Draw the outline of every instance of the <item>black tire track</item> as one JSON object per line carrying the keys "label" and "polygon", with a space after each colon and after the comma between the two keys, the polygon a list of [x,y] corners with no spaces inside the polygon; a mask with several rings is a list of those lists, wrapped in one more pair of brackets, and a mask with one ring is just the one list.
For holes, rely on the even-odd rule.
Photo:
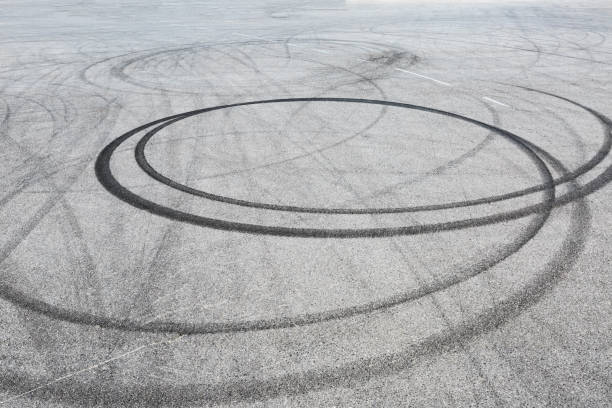
{"label": "black tire track", "polygon": [[[160,128],[185,118],[207,112],[231,107],[267,103],[313,101],[361,103],[374,104],[399,107],[424,111],[459,119],[497,133],[506,138],[513,143],[533,160],[544,182],[533,191],[544,190],[546,195],[550,195],[554,185],[554,181],[548,169],[538,156],[531,151],[519,136],[485,123],[456,114],[420,106],[393,102],[344,98],[291,98],[285,99],[247,102],[202,109],[161,119],[142,126],[117,138],[102,151],[96,163],[96,174],[98,179],[107,190],[122,200],[133,206],[167,218],[202,226],[223,230],[292,237],[335,238],[382,237],[418,234],[472,227],[516,219],[540,211],[546,211],[546,202],[503,213],[490,216],[442,223],[413,225],[398,227],[362,229],[326,229],[281,227],[250,224],[214,219],[187,213],[163,206],[145,199],[124,188],[115,178],[110,170],[110,161],[113,153],[122,143],[139,132],[161,123]],[[488,199],[486,198],[451,204],[451,208],[498,201],[516,195],[512,193]],[[435,205],[427,210],[444,208],[448,205]],[[547,197],[546,201],[554,200],[554,198]]]}
{"label": "black tire track", "polygon": [[[311,151],[304,151],[304,153],[260,165],[242,169],[222,172],[211,175],[205,178],[214,178],[238,174],[253,170],[265,168],[286,163],[313,155],[338,146],[357,137],[363,132],[372,127],[381,119],[387,107],[383,107],[383,112],[378,116],[374,120],[367,128],[350,136],[341,139],[329,145],[318,148]],[[384,99],[385,95],[381,88],[370,78],[352,70],[315,60],[306,59],[304,60],[335,69],[339,69],[349,74],[359,77],[360,79],[331,87],[325,90],[328,91],[335,89],[342,85],[348,85],[355,82],[364,81],[369,82],[381,95]],[[130,60],[130,64],[134,63],[153,56],[184,51],[188,51],[193,52],[194,49],[203,48],[214,48],[214,46],[187,47],[176,49],[163,49],[159,51],[136,57]],[[81,79],[91,84],[87,79],[85,75],[88,69],[99,63],[94,63],[81,72]],[[353,43],[353,41],[337,40],[328,39],[329,41]],[[163,88],[156,87],[152,88],[148,89],[164,92]],[[101,63],[111,60],[116,57],[111,57],[98,62]],[[119,72],[125,69],[129,64],[124,67],[120,63]],[[245,42],[228,44],[232,45],[241,45]],[[129,53],[118,56],[118,58],[135,53]],[[288,91],[281,87],[282,91],[286,93]],[[306,106],[308,102],[302,104],[302,108]],[[196,95],[200,95],[200,93],[192,93]],[[359,44],[362,42],[355,42]]]}
{"label": "black tire track", "polygon": [[[109,75],[133,86],[140,88],[144,92],[130,91],[132,93],[138,93],[149,94],[143,90],[162,92],[167,92],[190,95],[200,95],[203,93],[186,90],[180,90],[161,88],[159,84],[155,84],[133,78],[124,72],[133,64],[158,56],[166,57],[183,52],[192,52],[197,49],[198,50],[208,49],[213,50],[220,47],[232,47],[248,45],[255,45],[264,46],[261,44],[280,45],[287,47],[287,39],[271,39],[269,40],[231,41],[211,44],[203,43],[196,43],[185,47],[175,48],[160,47],[146,51],[138,51],[126,53],[120,55],[108,57],[90,64],[80,72],[80,76],[81,80],[93,86],[107,90],[111,90],[124,93],[125,90],[109,88],[108,86],[101,86],[89,78],[88,73],[95,67],[125,57],[132,57],[128,59],[110,67],[110,71]],[[324,41],[333,44],[346,44],[357,46],[360,44],[367,44],[379,46],[389,49],[401,50],[399,48],[380,43],[367,41],[356,41],[328,38],[324,38],[317,41]],[[304,61],[325,65],[321,61],[301,58]],[[314,41],[303,39],[298,42],[310,43]],[[290,56],[290,51],[286,56]]]}
{"label": "black tire track", "polygon": [[[99,325],[105,327],[127,330],[139,330],[155,332],[169,331],[188,334],[253,330],[262,330],[274,328],[291,327],[298,325],[312,324],[323,321],[352,316],[359,314],[391,307],[428,294],[441,288],[436,287],[432,288],[425,288],[416,293],[407,294],[380,302],[375,302],[346,309],[303,316],[289,319],[283,318],[273,320],[244,322],[240,323],[210,323],[202,325],[190,324],[183,324],[171,322],[158,322],[151,324],[144,324],[123,319],[110,318],[93,315],[88,313],[78,312],[47,304],[38,300],[26,297],[11,288],[4,288],[3,294],[14,302],[34,309],[54,318],[78,323]],[[551,175],[546,168],[550,185],[549,194],[544,204],[548,207],[544,213],[549,213],[555,199]],[[117,139],[111,145],[116,147],[121,143],[116,143]],[[100,159],[96,167],[99,172]],[[125,135],[117,140],[122,141]],[[515,250],[520,248],[520,243]],[[180,114],[177,118],[183,118]],[[129,132],[127,137],[131,136]]]}
{"label": "black tire track", "polygon": [[[136,406],[161,406],[166,404],[185,405],[199,402],[214,403],[229,403],[239,401],[254,401],[300,394],[335,387],[351,387],[378,376],[384,376],[399,372],[415,364],[415,360],[431,355],[453,350],[476,336],[496,329],[521,313],[523,309],[535,304],[571,269],[585,244],[590,217],[588,208],[579,203],[572,212],[570,230],[560,248],[542,270],[540,274],[521,291],[480,314],[476,319],[453,326],[449,331],[430,336],[419,344],[398,352],[360,360],[336,367],[329,367],[323,370],[315,369],[264,379],[239,380],[215,384],[189,384],[181,385],[159,384],[153,387],[142,384],[121,385],[102,383],[72,382],[68,384],[52,384],[29,395],[41,400],[57,400],[78,405],[95,403],[113,406],[121,404]],[[3,387],[14,392],[28,392],[49,380],[41,378],[31,378],[13,370],[8,370],[11,374],[1,379]]]}
{"label": "black tire track", "polygon": [[[176,332],[186,334],[256,330],[264,330],[274,328],[291,327],[352,316],[359,314],[391,307],[436,291],[441,288],[421,289],[421,293],[412,293],[380,302],[376,302],[343,310],[341,315],[338,311],[327,312],[290,319],[278,319],[270,321],[253,321],[235,325],[231,323],[216,323],[200,325],[194,324],[183,324],[171,322],[159,322],[148,325],[123,319],[108,318],[87,313],[75,311],[52,305],[30,297],[13,288],[5,286],[1,288],[0,293],[4,298],[22,306],[39,312],[53,318],[82,324],[99,325],[103,327],[125,330],[138,330],[154,332]],[[547,205],[549,213],[551,207],[565,204],[599,189],[607,183],[612,176],[612,166],[594,179],[580,188],[555,199],[552,189],[546,202],[532,207],[530,212],[535,213],[541,211],[538,206]],[[607,139],[612,138],[612,122],[604,116],[585,107],[590,112],[597,116],[606,127]],[[522,246],[518,244],[517,251]],[[530,141],[525,143],[530,145]]]}
{"label": "black tire track", "polygon": [[[212,392],[210,401],[231,401],[245,397],[248,399],[256,399],[262,395],[264,399],[268,395],[290,395],[293,389],[297,389],[308,388],[310,385],[315,387],[322,382],[312,373],[299,377],[298,380],[304,380],[296,387],[292,388],[290,386],[283,388],[283,381],[281,380],[268,382],[267,384],[259,383],[258,384],[263,384],[261,392],[251,388],[257,385],[256,382],[250,384],[251,390],[248,385],[243,387],[237,385],[233,387],[230,385],[224,388],[220,386],[210,388]],[[68,398],[80,399],[80,403],[90,401],[100,402],[107,401],[136,401],[140,398],[148,404],[162,403],[167,398],[163,395],[163,391],[169,389],[162,387],[159,391],[146,391],[144,386],[137,385],[120,390],[117,397],[102,396],[99,401],[94,399],[99,396],[98,392],[105,392],[111,390],[110,388],[103,388],[107,386],[103,384],[97,389],[81,390],[85,392],[80,396],[69,396]],[[580,250],[580,234],[584,235],[584,232],[578,232],[575,241],[562,248],[568,248],[576,250]],[[589,189],[580,190],[576,189],[575,194],[581,201],[585,194],[589,194]],[[580,214],[576,213],[578,218],[584,223],[589,217],[584,214]],[[201,400],[195,395],[186,389],[187,400],[193,396],[196,400]],[[174,396],[180,401],[185,399],[170,389],[170,395]],[[549,212],[534,212],[539,218],[544,214],[549,214]],[[357,367],[356,369],[357,375],[353,378],[359,378],[359,374],[364,372]],[[70,389],[65,392],[79,388],[79,384],[68,387]],[[529,305],[529,300],[519,304],[518,307]],[[197,387],[192,392],[202,391],[207,388]],[[555,272],[552,277],[560,277],[562,273]],[[540,151],[540,157],[550,163],[543,155],[542,151]],[[601,187],[591,186],[591,192]],[[343,380],[339,377],[336,381],[342,385]],[[545,290],[544,289],[539,292],[537,290],[533,293],[537,295]],[[135,394],[131,397],[128,392],[135,391]],[[333,374],[327,378],[335,379]],[[367,373],[362,376],[365,378],[370,374]],[[273,388],[278,385],[282,387],[279,388]],[[532,144],[531,148],[537,151]],[[40,394],[45,394],[45,391],[41,391]],[[60,394],[55,394],[55,399]],[[373,375],[377,375],[375,369]],[[325,387],[329,385],[321,385],[321,387]],[[57,391],[63,395],[66,393]],[[567,203],[573,200],[568,199]],[[568,263],[571,264],[571,257]],[[175,403],[173,399],[170,403]],[[374,364],[375,368],[379,366]],[[354,366],[350,364],[349,368]],[[307,385],[304,381],[309,382]]]}

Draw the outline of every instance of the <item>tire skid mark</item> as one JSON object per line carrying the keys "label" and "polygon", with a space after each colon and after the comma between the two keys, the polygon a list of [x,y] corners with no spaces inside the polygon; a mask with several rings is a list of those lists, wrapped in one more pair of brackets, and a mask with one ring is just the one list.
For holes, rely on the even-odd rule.
{"label": "tire skid mark", "polygon": [[[106,319],[87,314],[79,313],[72,315],[70,311],[54,306],[48,305],[32,299],[21,299],[19,294],[10,289],[8,292],[8,297],[20,304],[32,307],[41,312],[56,318],[88,324],[100,324],[127,330],[133,329],[127,321],[115,319]],[[552,204],[557,206],[568,202],[576,198],[579,198],[601,187],[607,183],[609,178],[612,173],[612,167],[589,183],[577,190],[575,194],[569,193],[556,199]],[[157,323],[156,326],[141,327],[140,329],[155,331],[164,328]],[[187,333],[195,332],[195,327],[190,325],[184,329],[188,329]],[[403,303],[404,299],[394,300],[392,305]],[[608,120],[605,126],[610,127],[609,120],[602,116],[597,117],[603,120]],[[374,311],[378,305],[368,305],[367,308]],[[174,325],[169,325],[167,329],[175,329]],[[608,138],[612,137],[608,128]],[[297,323],[294,322],[286,327],[293,326]],[[222,329],[225,327],[221,326],[216,329]]]}
{"label": "tire skid mark", "polygon": [[[55,206],[59,201],[66,215],[63,220],[68,223],[68,227],[77,237],[79,242],[83,242],[78,222],[69,205],[63,197],[59,197],[52,205],[43,205],[27,223],[19,229],[15,237],[11,239],[0,249],[0,262],[4,261],[9,255],[44,218]],[[53,334],[43,326],[39,325],[39,318],[32,319],[29,311],[20,312],[21,318],[30,335],[34,345],[46,363],[46,369],[55,371],[60,365],[54,356],[46,352],[48,343],[53,339]],[[5,139],[14,144],[26,157],[33,158],[36,169],[33,173],[40,173],[39,181],[45,180],[55,192],[59,188],[49,177],[60,170],[51,172],[42,158],[9,136],[8,121],[5,131]],[[94,270],[90,255],[85,246],[79,246],[79,252],[83,255],[79,257],[84,263],[76,264],[76,270],[88,272]],[[53,123],[52,135],[56,135],[61,131],[57,119],[49,109],[37,101],[33,101],[48,113]],[[2,199],[3,204],[15,197],[21,191],[18,189]],[[31,102],[31,99],[20,96],[12,96]],[[31,182],[30,178],[21,188],[25,188]],[[85,168],[82,160],[76,167]],[[11,108],[7,106],[7,110]]]}
{"label": "tire skid mark", "polygon": [[[15,249],[59,202],[65,215],[64,219],[68,224],[69,228],[82,243],[82,234],[78,223],[69,203],[65,200],[63,191],[65,187],[75,182],[90,161],[92,157],[87,160],[82,160],[67,167],[76,167],[76,175],[68,176],[68,183],[60,187],[49,178],[54,174],[64,169],[47,170],[45,163],[41,165],[38,157],[27,149],[17,142],[13,141],[25,154],[36,159],[37,169],[34,173],[38,172],[40,176],[36,178],[29,179],[25,184],[2,199],[3,204],[17,195],[20,191],[28,186],[32,182],[44,181],[48,182],[52,189],[50,193],[52,195],[18,231],[14,238],[8,241],[2,248],[0,252],[0,261],[4,261],[14,249]],[[82,260],[86,263],[77,265],[77,270],[86,270],[90,271],[94,269],[90,255],[86,248],[81,246]],[[100,123],[105,120],[109,111],[107,111],[100,119]],[[57,134],[61,129],[54,125],[56,127],[53,133]],[[54,122],[57,123],[57,119],[53,116]],[[13,139],[6,135],[11,140]]]}
{"label": "tire skid mark", "polygon": [[[600,60],[593,60],[586,58],[568,55],[560,53],[543,51],[536,49],[524,48],[524,47],[482,42],[453,39],[449,39],[448,37],[438,37],[421,35],[421,38],[432,40],[437,40],[445,42],[461,43],[470,45],[485,46],[495,48],[509,49],[511,50],[535,53],[539,55],[544,55],[592,63],[602,65],[610,66],[612,63]],[[399,33],[392,33],[386,32],[382,33],[375,31],[371,31],[375,34],[405,38],[405,34]]]}
{"label": "tire skid mark", "polygon": [[[198,384],[176,385],[158,384],[153,388],[136,384],[124,385],[119,387],[102,383],[93,384],[77,382],[66,384],[52,384],[43,390],[32,393],[32,397],[44,400],[53,399],[76,404],[91,402],[107,404],[141,404],[145,406],[156,404],[170,404],[180,400],[184,404],[203,401],[210,403],[227,403],[239,401],[254,401],[294,395],[336,387],[351,387],[375,377],[391,375],[414,365],[419,358],[452,350],[474,337],[494,330],[520,314],[522,310],[536,304],[572,268],[587,239],[583,226],[589,223],[589,214],[579,207],[572,210],[570,230],[561,247],[536,278],[519,293],[498,303],[492,308],[482,313],[472,321],[462,323],[443,333],[431,335],[419,344],[401,351],[364,359],[334,367],[327,367],[260,380],[253,379],[215,384]],[[1,378],[2,386],[14,392],[28,391],[44,383],[45,379],[31,378],[13,370],[8,370],[11,376]]]}
{"label": "tire skid mark", "polygon": [[[85,315],[75,316],[71,317],[67,316],[71,313],[60,308],[53,307],[53,311],[47,310],[47,312],[51,312],[51,314],[55,314],[59,312],[59,315],[64,318],[68,317],[71,321],[75,321],[84,320],[84,322],[91,322],[90,325],[98,319],[90,315],[89,316]],[[128,328],[129,325],[125,322],[119,321],[108,321],[105,323],[110,323],[114,325],[117,324],[117,328],[129,329]],[[43,307],[42,310],[44,311],[47,307]],[[195,328],[191,327],[189,328],[192,330]],[[42,304],[38,307],[43,306]]]}
{"label": "tire skid mark", "polygon": [[[495,202],[523,196],[528,194],[540,192],[547,188],[546,184],[541,184],[512,192],[489,197],[463,201],[421,206],[386,208],[319,208],[260,203],[227,197],[202,191],[174,181],[157,172],[147,161],[144,151],[147,143],[158,131],[184,118],[177,118],[161,124],[147,133],[138,143],[135,151],[137,163],[144,172],[157,181],[183,192],[213,200],[248,207],[281,211],[330,214],[379,214],[413,212],[430,211],[470,206],[480,204],[489,204]],[[561,185],[591,170],[605,158],[612,146],[612,140],[605,139],[605,142],[591,159],[573,171],[554,180],[554,186]],[[374,192],[373,194],[384,194],[390,188],[395,188],[411,181],[397,184],[385,189]],[[330,148],[347,140],[343,139],[330,147]],[[296,157],[285,160],[295,160]],[[260,167],[248,169],[252,170]],[[480,144],[479,148],[484,147]],[[484,141],[480,143],[489,143]]]}
{"label": "tire skid mark", "polygon": [[[570,232],[577,235],[567,237],[559,251],[569,265],[552,261],[543,270],[549,281],[539,280],[528,287],[528,293],[515,298],[520,300],[514,310],[506,300],[500,302],[500,311],[485,314],[486,328],[449,328],[454,333],[463,333],[464,337],[453,339],[441,335],[427,339],[428,346],[418,346],[413,349],[399,353],[401,362],[386,368],[374,359],[334,368],[328,373],[327,367],[322,371],[314,370],[292,375],[291,379],[281,376],[270,379],[239,381],[211,385],[193,384],[178,387],[162,385],[159,389],[152,390],[145,385],[137,384],[123,387],[105,382],[93,385],[89,383],[79,382],[66,386],[58,384],[35,393],[36,398],[61,400],[77,404],[90,403],[139,403],[150,405],[176,402],[175,398],[182,401],[231,402],[241,400],[258,400],[336,386],[351,385],[381,375],[407,368],[423,353],[436,353],[460,347],[472,337],[499,327],[526,308],[534,304],[551,289],[554,285],[571,267],[576,254],[582,250],[588,231],[578,231],[576,224],[588,225],[590,214],[586,205],[586,195],[598,190],[612,178],[612,172],[605,172],[587,185],[578,187],[571,173],[565,171],[559,179],[553,180],[553,186],[565,183],[572,189],[569,194],[555,198],[554,205],[572,204],[572,214]],[[12,390],[37,381],[20,373],[15,373],[15,378],[0,379],[0,386]],[[612,138],[612,121],[581,105],[577,105],[597,116],[607,130],[607,138]],[[549,164],[554,165],[546,156],[553,157],[545,151],[532,144],[531,148]],[[550,214],[551,204],[549,211],[535,210],[532,225]],[[585,173],[592,169],[587,162],[581,166]],[[393,357],[390,353],[382,358],[386,362]],[[349,369],[343,375],[339,372],[340,368]],[[70,392],[82,392],[81,396]],[[0,285],[0,296],[4,290]],[[562,98],[571,104],[575,102]],[[297,384],[291,384],[297,378]],[[541,191],[547,191],[548,186]]]}
{"label": "tire skid mark", "polygon": [[[141,131],[160,123],[159,128],[187,117],[229,107],[268,103],[295,102],[310,100],[325,102],[344,102],[386,105],[419,110],[451,117],[494,131],[505,137],[534,160],[545,182],[536,188],[549,190],[553,184],[547,178],[552,177],[541,161],[522,143],[523,138],[488,124],[456,114],[431,108],[393,102],[344,98],[289,98],[289,99],[258,101],[207,108],[173,116],[155,121],[120,136],[101,153],[96,165],[96,175],[107,190],[131,205],[165,217],[208,227],[228,230],[271,235],[322,238],[327,237],[340,237],[344,238],[361,237],[375,237],[433,232],[445,229],[459,229],[519,218],[530,213],[543,210],[546,204],[540,204],[501,214],[469,220],[452,221],[447,223],[416,225],[399,227],[360,229],[322,229],[281,227],[250,224],[208,218],[175,210],[149,201],[131,192],[120,185],[110,171],[109,162],[114,150],[126,140]],[[512,197],[519,193],[512,193],[504,195],[452,204],[454,206],[462,206],[499,201],[507,197]],[[445,205],[434,205],[434,209]]]}
{"label": "tire skid mark", "polygon": [[[236,175],[255,170],[258,170],[284,164],[293,161],[309,157],[339,146],[361,135],[362,133],[368,131],[365,129],[360,133],[358,132],[341,139],[329,145],[309,151],[283,159],[260,165],[237,170],[225,171],[202,177],[196,177],[190,179],[192,180],[203,180]],[[368,78],[355,72],[344,68],[339,68],[341,69],[361,77],[369,82],[380,92],[382,92],[381,88]],[[290,119],[294,117],[309,104],[306,102],[295,110]],[[383,112],[369,125],[368,129],[376,125],[382,118]],[[322,93],[328,92],[335,89],[341,85],[337,85],[323,90]],[[322,64],[333,68],[337,67],[327,64]],[[384,91],[381,95],[384,97]]]}

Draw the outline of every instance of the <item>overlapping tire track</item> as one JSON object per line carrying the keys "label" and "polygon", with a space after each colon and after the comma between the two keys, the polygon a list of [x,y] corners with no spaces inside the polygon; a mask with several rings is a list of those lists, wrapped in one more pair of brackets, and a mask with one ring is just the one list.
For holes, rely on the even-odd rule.
{"label": "overlapping tire track", "polygon": [[[590,216],[584,197],[604,186],[612,177],[612,170],[609,168],[582,187],[575,180],[593,169],[607,157],[612,139],[612,123],[609,118],[583,105],[555,95],[547,94],[578,106],[596,117],[602,124],[606,133],[604,143],[597,154],[574,171],[568,172],[559,161],[546,151],[525,139],[520,139],[534,154],[563,175],[555,180],[549,170],[547,179],[542,185],[520,190],[523,194],[545,191],[545,202],[535,206],[520,216],[535,215],[533,219],[518,238],[487,259],[479,261],[480,269],[468,268],[458,272],[452,286],[485,271],[518,251],[537,234],[548,218],[553,207],[568,204],[573,206],[569,232],[560,249],[536,278],[520,293],[514,294],[480,315],[478,319],[449,328],[448,332],[428,338],[413,349],[369,359],[365,359],[331,368],[313,370],[257,380],[227,382],[213,385],[193,384],[177,386],[163,385],[153,389],[146,385],[123,386],[107,383],[96,385],[84,382],[52,385],[32,395],[38,398],[50,398],[78,404],[91,403],[135,403],[150,405],[167,403],[204,401],[211,402],[229,402],[243,399],[253,400],[300,393],[336,386],[351,386],[357,382],[403,370],[411,364],[414,358],[450,348],[501,325],[527,307],[537,302],[572,267],[576,254],[580,252],[586,238]],[[54,307],[24,296],[17,291],[0,287],[0,295],[19,305],[52,318],[83,324],[100,324],[105,327],[124,330],[165,331],[193,334],[200,332],[192,324],[175,330],[178,326],[164,322],[138,327],[128,327],[133,322],[119,319],[104,320]],[[14,392],[27,391],[46,381],[42,378],[32,378],[16,372],[11,374],[12,378],[1,380],[4,387]],[[419,293],[397,298],[388,304],[372,303],[358,313],[396,306],[446,288],[434,285],[428,288],[419,288]],[[571,191],[559,197],[554,196],[554,186],[568,184]],[[258,330],[292,326],[279,325],[278,327],[248,327],[238,328]],[[178,121],[184,117],[180,114],[165,119]],[[155,121],[162,125],[167,123]]]}
{"label": "overlapping tire track", "polygon": [[[232,325],[220,324],[204,325],[204,328],[197,328],[194,324],[181,325],[159,322],[148,325],[137,324],[119,319],[112,319],[95,316],[84,313],[73,313],[67,310],[43,304],[39,301],[16,299],[15,293],[9,293],[7,297],[23,305],[29,304],[35,309],[53,317],[75,322],[90,324],[95,324],[129,330],[162,331],[170,331],[184,333],[211,332],[235,331],[289,327],[299,324],[308,324],[332,318],[338,318],[336,310],[329,316],[319,316],[283,322],[276,322],[264,325],[260,322],[254,322],[238,327]],[[607,170],[601,175],[590,181],[582,187],[557,198],[553,195],[548,197],[546,207],[542,204],[530,207],[530,213],[542,212],[542,208],[548,208],[549,212],[552,205],[558,206],[567,203],[598,189],[608,181],[609,174],[612,170]],[[431,290],[425,290],[417,296],[411,294],[408,299],[395,299],[382,305],[372,304],[360,307],[348,314],[348,316],[383,307],[390,307],[421,296],[431,293]],[[606,117],[581,105],[571,102],[595,115],[606,127],[608,133],[604,146],[610,146],[610,122]],[[598,158],[602,160],[605,156],[599,155]],[[553,181],[551,177],[549,183],[550,187]],[[567,176],[562,179],[567,180]]]}

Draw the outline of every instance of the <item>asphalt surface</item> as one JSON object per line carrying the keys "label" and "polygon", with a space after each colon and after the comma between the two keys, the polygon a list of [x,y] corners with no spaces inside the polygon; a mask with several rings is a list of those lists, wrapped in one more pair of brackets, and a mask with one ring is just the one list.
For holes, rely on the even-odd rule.
{"label": "asphalt surface", "polygon": [[305,1],[3,1],[0,10],[0,389],[1,407],[95,407],[312,406],[611,407],[612,282],[610,278],[612,143],[612,4],[608,1]]}

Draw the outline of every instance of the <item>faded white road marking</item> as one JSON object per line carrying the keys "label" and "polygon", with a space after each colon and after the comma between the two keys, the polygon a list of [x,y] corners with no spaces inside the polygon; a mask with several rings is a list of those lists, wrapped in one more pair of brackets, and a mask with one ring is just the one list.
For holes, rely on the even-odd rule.
{"label": "faded white road marking", "polygon": [[499,105],[510,108],[510,106],[504,103],[498,101],[494,99],[484,96],[482,99],[486,100]]}
{"label": "faded white road marking", "polygon": [[445,86],[452,86],[452,85],[446,82],[442,81],[423,75],[410,71],[404,69],[398,68],[394,68],[398,71],[399,71],[413,75],[426,79],[430,80]]}
{"label": "faded white road marking", "polygon": [[184,336],[180,335],[172,339],[156,342],[143,345],[120,355],[116,356],[80,370],[62,376],[42,385],[25,392],[21,393],[3,401],[0,401],[0,405],[16,400],[22,397],[54,384],[70,378],[82,373],[98,368],[109,363],[140,351],[147,348],[163,344],[170,344],[177,341]]}

